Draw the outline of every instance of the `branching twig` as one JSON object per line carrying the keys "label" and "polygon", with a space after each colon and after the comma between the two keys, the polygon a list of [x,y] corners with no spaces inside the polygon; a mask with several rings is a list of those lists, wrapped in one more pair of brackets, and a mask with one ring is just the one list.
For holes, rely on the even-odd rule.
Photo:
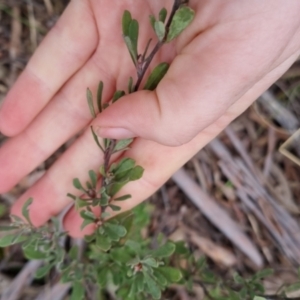
{"label": "branching twig", "polygon": [[176,12],[179,8],[181,5],[186,4],[190,1],[188,0],[175,0],[172,9],[171,13],[166,24],[165,30],[165,34],[164,38],[160,41],[158,41],[156,45],[152,51],[147,58],[142,57],[142,61],[137,65],[137,71],[138,79],[134,88],[134,91],[138,91],[139,88],[145,74],[149,66],[153,59],[156,54],[164,44],[166,41],[173,18]]}

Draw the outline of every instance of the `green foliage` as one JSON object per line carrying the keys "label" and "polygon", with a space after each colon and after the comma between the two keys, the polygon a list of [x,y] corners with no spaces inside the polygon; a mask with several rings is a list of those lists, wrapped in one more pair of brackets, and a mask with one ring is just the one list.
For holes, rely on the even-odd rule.
{"label": "green foliage", "polygon": [[92,126],[91,125],[91,129],[93,137],[96,143],[103,153],[105,152],[105,151],[101,145],[99,141],[98,137],[95,132]]}
{"label": "green foliage", "polygon": [[112,99],[112,103],[116,102],[116,101],[125,95],[125,92],[121,90],[117,90],[114,94]]}
{"label": "green foliage", "polygon": [[134,64],[135,65],[137,65],[137,61],[138,55],[137,46],[138,42],[139,26],[138,21],[134,19],[133,20],[129,11],[125,11],[123,15],[122,22],[123,35],[125,43],[127,47]]}
{"label": "green foliage", "polygon": [[90,90],[91,89],[87,89],[86,96],[87,94],[87,99],[90,111],[91,114],[93,118],[96,118],[95,108],[94,107],[92,94]]}
{"label": "green foliage", "polygon": [[102,101],[103,87],[104,85],[102,81],[100,81],[98,86],[97,95],[97,105],[99,113],[103,112],[102,111]]}
{"label": "green foliage", "polygon": [[157,66],[156,66],[148,78],[144,87],[145,90],[155,90],[158,84],[167,72],[169,68],[169,64],[165,63],[161,63]]}
{"label": "green foliage", "polygon": [[114,151],[114,153],[121,151],[124,151],[130,148],[127,147],[132,143],[133,139],[131,138],[129,139],[119,140],[116,144],[113,151]]}
{"label": "green foliage", "polygon": [[33,200],[32,198],[29,198],[25,203],[23,207],[22,208],[22,214],[26,221],[32,226],[32,225],[29,214],[29,206],[32,204]]}
{"label": "green foliage", "polygon": [[163,24],[165,21],[167,16],[167,12],[166,8],[162,8],[159,13],[159,22],[160,20]]}
{"label": "green foliage", "polygon": [[188,27],[193,20],[194,18],[195,12],[190,8],[186,6],[182,6],[176,11],[171,23],[167,37],[167,42],[169,42],[176,38],[182,31]]}
{"label": "green foliage", "polygon": [[155,21],[154,25],[154,29],[157,36],[160,42],[161,41],[164,39],[166,30],[164,23],[161,21]]}

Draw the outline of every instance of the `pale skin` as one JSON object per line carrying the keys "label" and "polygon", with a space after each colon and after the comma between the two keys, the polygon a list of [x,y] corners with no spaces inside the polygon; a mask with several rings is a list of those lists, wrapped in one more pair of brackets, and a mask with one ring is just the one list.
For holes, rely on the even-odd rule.
{"label": "pale skin", "polygon": [[[132,208],[156,191],[173,173],[219,133],[287,70],[300,54],[300,0],[284,0],[233,0],[229,1],[191,0],[190,5],[196,12],[195,20],[174,43],[164,46],[154,62],[166,61],[171,63],[171,67],[155,92],[141,91],[123,98],[91,122],[100,136],[114,138],[137,137],[126,154],[146,169],[141,180],[129,184],[123,189],[122,194],[132,193],[133,199],[121,203],[124,210]],[[44,176],[19,198],[12,208],[12,213],[19,215],[23,204],[30,196],[35,199],[31,207],[31,217],[34,224],[38,226],[63,210],[71,201],[65,196],[69,192],[76,193],[71,183],[74,177],[78,177],[84,182],[90,169],[97,170],[103,159],[86,126],[92,121],[85,98],[85,91],[88,86],[94,93],[99,80],[104,81],[104,97],[107,102],[116,89],[126,89],[128,77],[134,75],[135,71],[122,39],[120,23],[124,9],[128,9],[140,23],[141,33],[139,48],[142,52],[149,36],[154,36],[147,20],[149,14],[157,15],[162,5],[170,9],[173,1],[149,0],[72,0],[60,19],[38,48],[26,68],[8,94],[0,112],[0,132],[12,138],[0,148],[0,193],[7,192],[67,140],[83,129],[83,134],[55,163]],[[65,229],[73,236],[79,237],[86,233],[79,230],[81,220],[75,210],[71,209],[64,218]]]}

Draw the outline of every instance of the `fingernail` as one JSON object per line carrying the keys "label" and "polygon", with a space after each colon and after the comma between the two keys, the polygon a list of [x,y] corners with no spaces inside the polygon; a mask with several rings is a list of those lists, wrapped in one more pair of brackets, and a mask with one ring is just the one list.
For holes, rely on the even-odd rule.
{"label": "fingernail", "polygon": [[132,138],[136,136],[136,134],[135,134],[129,130],[124,128],[105,127],[101,127],[97,130],[97,134],[102,137],[107,138],[119,139]]}

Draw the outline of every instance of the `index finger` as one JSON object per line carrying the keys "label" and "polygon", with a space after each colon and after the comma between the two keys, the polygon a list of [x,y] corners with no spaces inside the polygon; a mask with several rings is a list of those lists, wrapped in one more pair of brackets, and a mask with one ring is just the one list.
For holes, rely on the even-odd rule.
{"label": "index finger", "polygon": [[46,105],[56,93],[64,84],[88,59],[95,49],[98,42],[98,35],[92,12],[87,1],[75,0],[70,3],[59,20],[40,45],[13,87],[6,97],[0,112],[0,131],[7,136],[13,136],[24,130],[27,126]]}

